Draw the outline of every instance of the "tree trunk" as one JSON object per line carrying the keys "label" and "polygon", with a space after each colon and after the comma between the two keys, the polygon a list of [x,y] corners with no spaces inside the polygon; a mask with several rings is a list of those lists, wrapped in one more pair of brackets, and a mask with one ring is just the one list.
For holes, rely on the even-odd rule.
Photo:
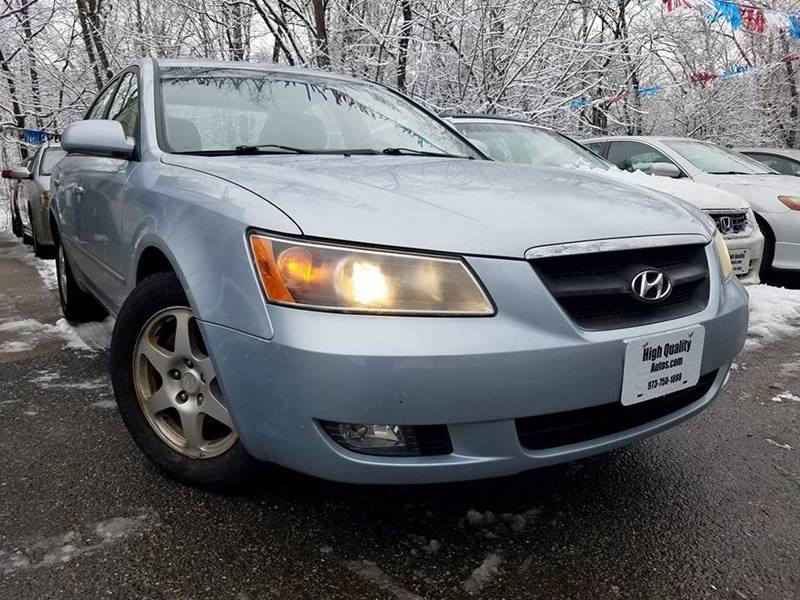
{"label": "tree trunk", "polygon": [[412,11],[411,0],[401,0],[402,19],[403,18],[400,34],[397,63],[397,73],[396,84],[398,89],[402,91],[406,90],[408,55],[409,44],[412,33],[412,23],[413,15]]}

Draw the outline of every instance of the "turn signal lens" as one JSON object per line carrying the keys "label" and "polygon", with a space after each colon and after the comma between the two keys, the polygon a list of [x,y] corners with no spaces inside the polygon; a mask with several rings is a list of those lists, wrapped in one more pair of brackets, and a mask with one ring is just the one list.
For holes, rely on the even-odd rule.
{"label": "turn signal lens", "polygon": [[44,208],[48,208],[50,204],[50,197],[48,192],[43,192],[41,196],[41,201],[42,205]]}
{"label": "turn signal lens", "polygon": [[302,242],[252,233],[250,240],[254,261],[266,296],[273,303],[325,310],[387,314],[483,316],[494,314],[493,306],[473,274],[460,259],[378,251]]}
{"label": "turn signal lens", "polygon": [[778,199],[785,205],[789,208],[793,210],[800,210],[800,198],[793,196],[778,196]]}
{"label": "turn signal lens", "polygon": [[721,274],[723,280],[729,279],[733,273],[733,267],[727,245],[721,233],[715,232],[713,241],[720,266]]}

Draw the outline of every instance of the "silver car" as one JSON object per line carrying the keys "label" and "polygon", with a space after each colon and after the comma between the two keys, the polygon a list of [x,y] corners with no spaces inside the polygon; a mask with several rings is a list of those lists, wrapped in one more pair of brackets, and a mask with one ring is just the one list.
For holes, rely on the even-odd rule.
{"label": "silver car", "polygon": [[70,320],[97,318],[104,310],[117,315],[111,350],[111,375],[121,416],[143,453],[174,478],[206,486],[228,486],[247,478],[258,461],[269,461],[320,477],[351,482],[395,484],[452,481],[505,475],[610,450],[671,427],[704,409],[718,394],[746,337],[748,294],[734,276],[725,243],[706,214],[689,206],[657,201],[659,194],[585,173],[492,162],[442,121],[402,95],[379,85],[332,74],[270,65],[150,59],[121,71],[102,91],[83,120],[67,127],[61,141],[68,154],[54,172],[53,217],[62,308]]}
{"label": "silver car", "polygon": [[3,171],[3,177],[18,181],[11,195],[13,226],[16,234],[32,245],[36,256],[42,258],[51,258],[54,244],[50,226],[49,210],[50,202],[50,178],[53,168],[66,154],[57,143],[46,143],[37,149],[25,165]]}
{"label": "silver car", "polygon": [[735,148],[736,151],[754,160],[783,175],[794,176],[800,176],[800,150],[784,148],[762,147],[750,147],[746,148]]}

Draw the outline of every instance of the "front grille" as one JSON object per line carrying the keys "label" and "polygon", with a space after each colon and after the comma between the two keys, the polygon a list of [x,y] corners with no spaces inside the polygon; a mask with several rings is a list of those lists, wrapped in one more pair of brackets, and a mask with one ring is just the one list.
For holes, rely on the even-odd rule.
{"label": "front grille", "polygon": [[711,389],[718,372],[714,371],[701,377],[695,386],[654,399],[629,406],[625,406],[618,402],[581,409],[517,419],[516,428],[520,443],[525,448],[531,450],[544,450],[578,443],[611,435],[641,426],[664,417],[684,408],[700,399]]}
{"label": "front grille", "polygon": [[[568,315],[583,329],[600,330],[638,326],[686,316],[703,310],[707,304],[709,295],[708,262],[703,244],[625,250],[538,258],[530,261],[545,285]],[[649,303],[638,298],[632,288],[632,281],[637,274],[649,269],[662,271],[672,283],[672,293],[662,301]]]}
{"label": "front grille", "polygon": [[714,219],[718,229],[724,236],[728,237],[737,236],[749,233],[751,225],[748,220],[746,211],[707,211],[709,215]]}

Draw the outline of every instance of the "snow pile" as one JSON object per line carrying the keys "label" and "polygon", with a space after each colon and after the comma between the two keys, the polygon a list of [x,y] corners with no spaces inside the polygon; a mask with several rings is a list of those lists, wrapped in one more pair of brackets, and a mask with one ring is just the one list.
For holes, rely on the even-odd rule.
{"label": "snow pile", "polygon": [[592,170],[596,174],[631,185],[637,185],[661,192],[669,194],[701,208],[744,208],[747,204],[742,198],[732,193],[704,184],[685,179],[676,179],[668,177],[650,175],[640,171],[630,172],[615,168],[606,171],[597,169]]}
{"label": "snow pile", "polygon": [[748,287],[750,295],[750,323],[748,344],[752,345],[762,342],[768,342],[792,335],[800,329],[800,290],[793,290],[762,285]]}
{"label": "snow pile", "polygon": [[64,348],[75,349],[89,352],[106,349],[110,347],[111,332],[113,328],[114,320],[108,317],[104,322],[79,325],[74,327],[62,318],[54,325],[42,323],[34,319],[25,319],[0,323],[0,333],[13,333],[17,339],[0,344],[0,352],[15,353],[31,351],[42,341],[48,340],[55,336],[59,337],[64,343]]}

